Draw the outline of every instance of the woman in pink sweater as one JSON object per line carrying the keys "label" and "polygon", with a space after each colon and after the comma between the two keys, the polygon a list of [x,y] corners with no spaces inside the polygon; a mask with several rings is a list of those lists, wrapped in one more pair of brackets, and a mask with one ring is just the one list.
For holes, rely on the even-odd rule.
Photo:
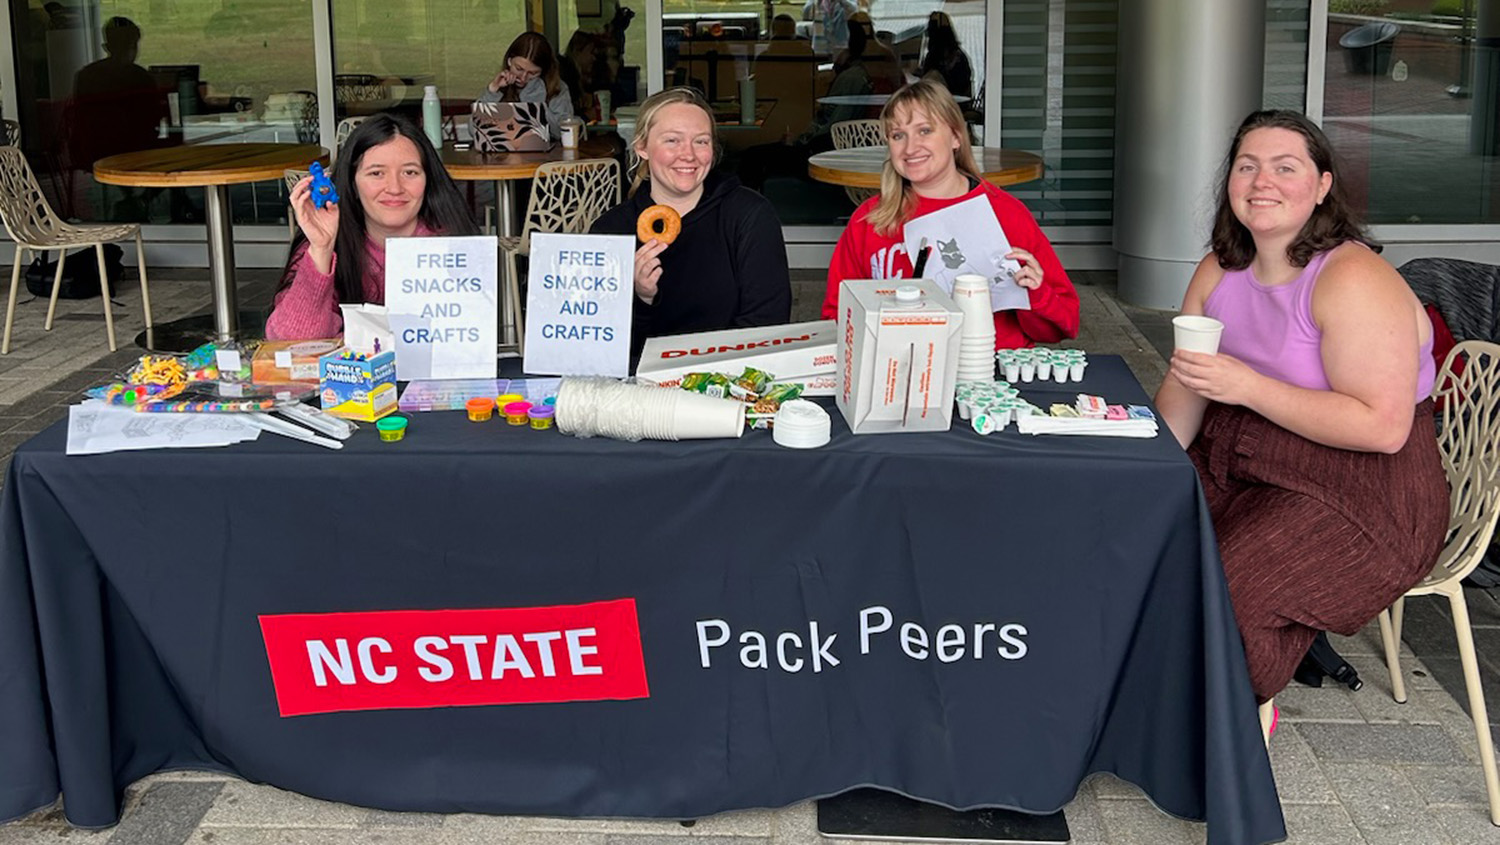
{"label": "woman in pink sweater", "polygon": [[476,234],[478,230],[459,191],[422,131],[399,115],[377,114],[364,121],[348,138],[330,175],[341,201],[316,208],[311,195],[311,177],[304,177],[292,190],[290,200],[299,228],[266,328],[267,339],[278,340],[333,337],[343,333],[340,303],[385,303],[384,260],[387,237]]}

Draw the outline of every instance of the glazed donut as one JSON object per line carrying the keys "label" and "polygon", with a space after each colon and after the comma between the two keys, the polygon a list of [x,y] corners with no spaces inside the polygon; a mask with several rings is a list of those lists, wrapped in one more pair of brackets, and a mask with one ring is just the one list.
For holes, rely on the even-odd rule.
{"label": "glazed donut", "polygon": [[[639,215],[637,223],[637,236],[644,243],[654,238],[669,246],[680,233],[682,224],[680,215],[670,206],[657,204],[648,207]],[[661,232],[657,231],[657,221],[662,223]]]}

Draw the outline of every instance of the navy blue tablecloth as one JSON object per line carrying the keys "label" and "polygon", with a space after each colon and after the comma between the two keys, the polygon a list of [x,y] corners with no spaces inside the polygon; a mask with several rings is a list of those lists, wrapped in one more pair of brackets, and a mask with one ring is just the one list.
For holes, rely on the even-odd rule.
{"label": "navy blue tablecloth", "polygon": [[[126,784],[165,767],[213,768],[323,798],[383,808],[576,816],[697,817],[734,808],[773,807],[869,784],[962,809],[988,805],[1048,813],[1068,803],[1087,774],[1106,770],[1138,785],[1167,813],[1207,821],[1210,843],[1266,843],[1285,835],[1211,527],[1192,465],[1165,430],[1153,440],[975,434],[957,422],[949,433],[853,437],[834,410],[833,442],[818,451],[783,450],[763,431],[736,440],[625,443],[465,421],[463,412],[415,414],[404,442],[381,444],[367,425],[337,453],[271,435],[235,447],[65,457],[62,423],[16,450],[0,507],[0,721],[0,818],[13,817],[65,795],[68,820],[87,827],[114,823]],[[282,716],[260,619],[294,614],[570,607],[600,602],[632,605],[645,683],[625,699],[402,707]],[[1146,400],[1119,358],[1098,357],[1084,383],[1022,389],[1041,406],[1086,390],[1118,403]],[[357,660],[323,660],[324,684]]]}

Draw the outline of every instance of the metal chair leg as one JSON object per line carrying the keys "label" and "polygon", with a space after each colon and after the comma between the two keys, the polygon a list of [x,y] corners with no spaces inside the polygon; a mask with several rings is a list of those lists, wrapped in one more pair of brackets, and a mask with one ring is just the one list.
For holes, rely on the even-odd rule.
{"label": "metal chair leg", "polygon": [[111,292],[107,277],[107,271],[102,242],[95,244],[96,258],[98,266],[105,319],[108,339],[111,352],[117,351],[111,303]]}
{"label": "metal chair leg", "polygon": [[63,275],[66,256],[66,247],[58,250],[59,256],[50,298],[48,311],[44,327],[45,331],[50,331],[53,326],[55,311],[60,289],[60,282]]}
{"label": "metal chair leg", "polygon": [[15,308],[17,300],[19,281],[22,268],[24,264],[25,248],[17,245],[15,251],[11,283],[6,314],[3,342],[0,346],[0,354],[8,354],[10,347],[11,335]]}

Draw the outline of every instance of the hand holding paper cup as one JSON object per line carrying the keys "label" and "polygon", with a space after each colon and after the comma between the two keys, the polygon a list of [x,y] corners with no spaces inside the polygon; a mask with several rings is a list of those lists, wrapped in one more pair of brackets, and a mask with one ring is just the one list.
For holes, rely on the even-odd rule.
{"label": "hand holding paper cup", "polygon": [[1173,318],[1175,348],[1208,354],[1217,354],[1224,324],[1217,319],[1198,315],[1180,315]]}

